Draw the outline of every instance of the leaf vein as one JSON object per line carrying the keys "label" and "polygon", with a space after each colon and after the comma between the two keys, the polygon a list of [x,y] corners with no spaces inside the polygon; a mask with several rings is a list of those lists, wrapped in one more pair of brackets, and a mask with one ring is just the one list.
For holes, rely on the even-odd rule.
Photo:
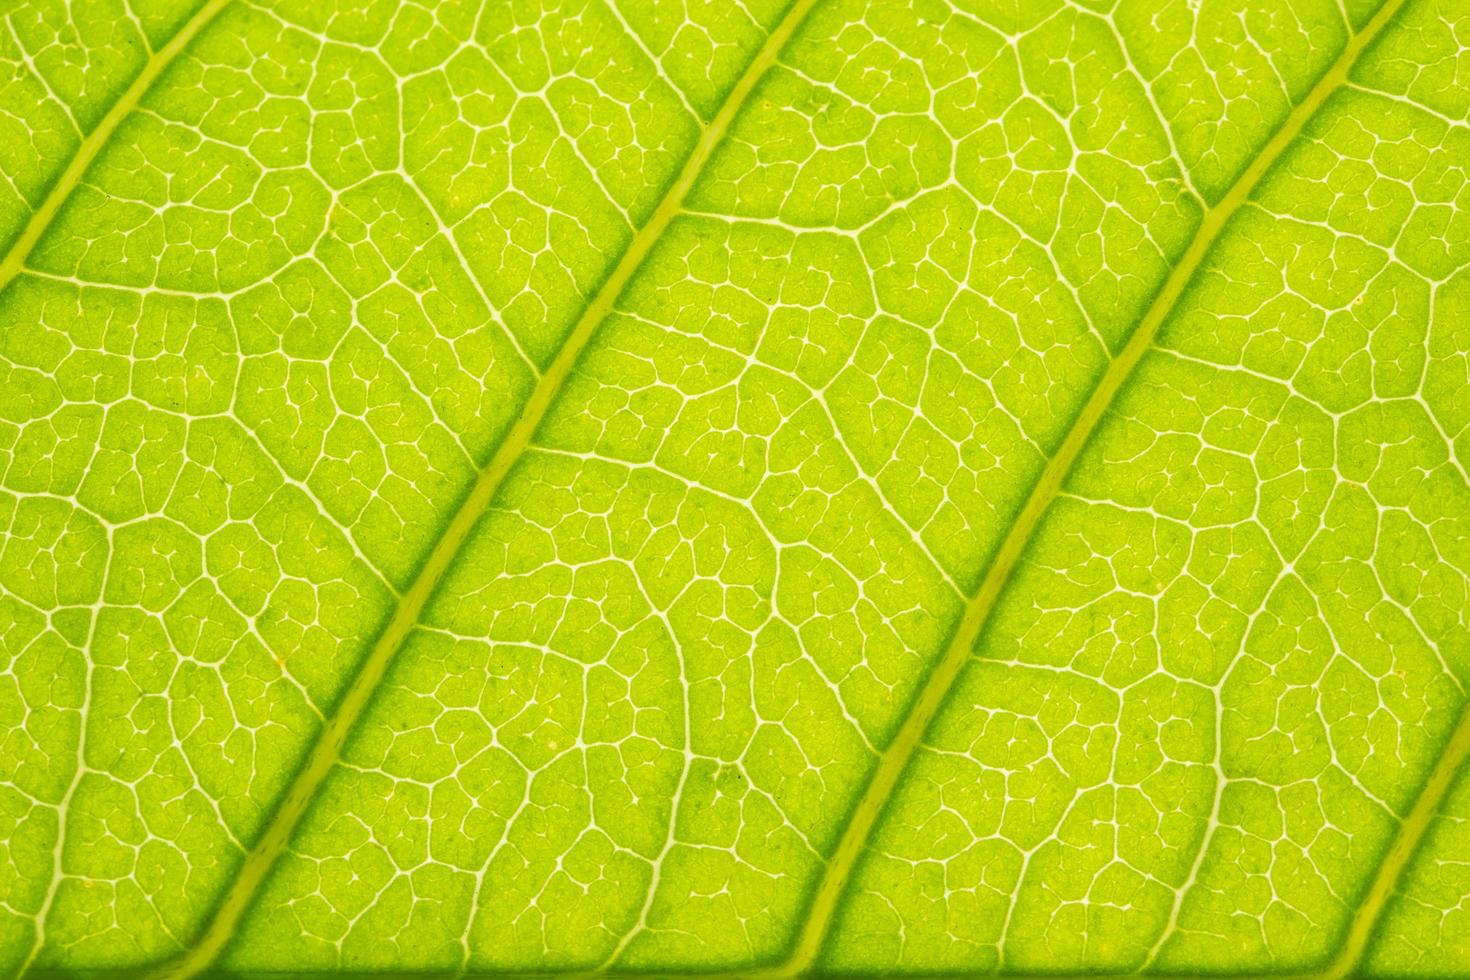
{"label": "leaf vein", "polygon": [[[1246,204],[1264,176],[1282,158],[1329,97],[1344,86],[1357,59],[1405,5],[1405,0],[1389,0],[1347,44],[1305,97],[1291,111],[1222,198],[1205,213],[1193,237],[1122,348],[1110,362],[1069,431],[1036,480],[944,650],[909,707],[892,742],[880,758],[813,895],[810,908],[788,960],[777,972],[781,975],[803,974],[817,962],[865,846],[927,731],[973,654],[975,644],[1088,440],[1146,353],[1235,213]],[[1469,711],[1456,730],[1470,756],[1470,715]]]}
{"label": "leaf vein", "polygon": [[674,218],[682,213],[683,202],[751,93],[817,0],[794,0],[730,91],[717,114],[703,127],[691,153],[663,197],[582,312],[550,365],[539,377],[533,393],[449,520],[345,691],[267,825],[242,864],[198,939],[181,958],[157,971],[159,977],[185,978],[207,968],[228,943],[339,758],[341,749],[374,696],[398,652],[416,627],[431,597],[512,470],[528,448],[538,428],[594,334]]}

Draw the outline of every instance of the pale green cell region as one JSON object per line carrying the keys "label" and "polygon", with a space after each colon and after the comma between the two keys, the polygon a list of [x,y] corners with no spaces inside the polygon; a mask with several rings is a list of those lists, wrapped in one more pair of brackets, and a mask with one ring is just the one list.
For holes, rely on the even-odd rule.
{"label": "pale green cell region", "polygon": [[1108,15],[1107,21],[1121,39],[1132,68],[1162,115],[1195,186],[1212,203],[1219,200],[1342,50],[1348,40],[1382,4],[1382,0],[1293,0],[1264,6],[1244,0],[1123,0]]}
{"label": "pale green cell region", "polygon": [[1462,775],[1429,826],[1418,851],[1407,867],[1376,936],[1364,971],[1375,977],[1439,977],[1465,974],[1470,968],[1470,848],[1470,777]]}
{"label": "pale green cell region", "polygon": [[[786,54],[787,67],[772,74],[691,197],[694,208],[777,221],[799,228],[835,227],[855,231],[906,221],[924,193],[948,188],[982,211],[996,228],[978,236],[1009,235],[1035,248],[1046,270],[1033,278],[1059,280],[1097,340],[1119,346],[1195,226],[1199,213],[1168,140],[1109,24],[1089,12],[1047,4],[1010,38],[982,18],[940,3],[901,4],[850,0],[818,6]],[[892,269],[892,276],[929,294],[921,312],[895,308],[881,295],[883,308],[927,326],[952,301],[975,239],[964,223],[949,222],[960,254],[942,247],[915,267]],[[877,282],[889,260],[870,256]],[[910,264],[925,251],[908,249],[897,260]],[[1006,247],[992,240],[983,254],[1004,255]]]}
{"label": "pale green cell region", "polygon": [[531,369],[462,262],[453,235],[400,164],[398,86],[382,59],[251,8],[232,5],[149,93],[144,109],[126,121],[30,260],[42,271],[72,280],[116,283],[137,291],[146,303],[177,292],[215,296],[228,307],[221,329],[233,349],[217,371],[236,384],[231,401],[216,408],[243,422],[285,473],[346,530],[369,563],[400,588],[411,577],[444,519],[529,392]]}
{"label": "pale green cell region", "polygon": [[[1336,954],[1350,920],[1461,712],[1470,668],[1466,613],[1470,582],[1470,493],[1462,460],[1466,348],[1453,313],[1465,303],[1462,132],[1406,97],[1354,89],[1331,100],[1222,236],[1078,461],[977,645],[976,657],[921,747],[857,872],[825,959],[835,969],[1256,972],[1321,968]],[[1416,7],[1381,45],[1397,51],[1426,15]],[[1450,969],[1450,960],[1426,954],[1421,970]],[[1432,67],[1443,55],[1431,45],[1419,54]],[[1399,942],[1394,963],[1411,963]]]}
{"label": "pale green cell region", "polygon": [[[697,138],[696,121],[645,43],[628,33],[618,10],[603,4],[514,4],[487,5],[473,36],[439,72],[412,80],[405,96],[412,115],[405,123],[405,162],[451,232],[470,269],[521,348],[541,367],[551,360],[596,289],[652,211]],[[758,33],[738,31],[721,39],[743,67],[759,45]]]}
{"label": "pale green cell region", "polygon": [[[869,284],[877,315],[868,314],[846,369],[819,391],[858,462],[941,567],[964,589],[973,588],[1044,461],[1059,442],[1101,372],[1107,348],[1119,345],[1199,218],[1182,181],[1160,126],[1150,119],[1116,42],[1097,18],[1077,11],[1041,11],[1013,41],[983,20],[944,6],[844,3],[820,5],[757,92],[691,195],[691,208],[732,227],[678,225],[671,235],[757,242],[769,254],[804,238],[829,244]],[[699,269],[678,243],[663,253],[667,282]],[[1087,47],[1089,71],[1072,74],[1046,51]],[[685,292],[691,313],[700,301],[698,288],[670,288],[665,303]],[[856,243],[858,254],[847,260],[843,237]]]}
{"label": "pale green cell region", "polygon": [[886,606],[888,598],[921,593],[832,537],[842,529],[831,514],[802,542],[785,542],[767,532],[761,508],[649,465],[571,456],[563,451],[533,449],[467,547],[317,805],[229,955],[234,968],[453,968],[726,967],[772,960],[785,949],[808,889],[874,759],[868,730],[883,727],[899,705],[895,686],[914,671],[900,662],[830,663],[823,656],[864,642],[900,657],[906,643],[938,630],[940,614]]}
{"label": "pale green cell region", "polygon": [[[0,17],[0,247],[14,244],[94,128],[149,66],[159,70],[0,295],[0,969],[122,969],[157,963],[192,946],[362,657],[491,457],[520,456],[402,648],[221,962],[239,971],[731,970],[780,962],[860,796],[1040,475],[1207,215],[1380,7],[1374,0],[1035,2],[821,0],[798,26],[780,1],[232,2],[168,65],[151,60],[197,8],[188,2],[27,2]],[[883,815],[838,910],[820,967],[846,971],[1255,973],[1314,970],[1328,963],[1458,717],[1470,677],[1470,428],[1469,15],[1450,0],[1411,0],[1286,150],[1211,249],[1076,461]],[[1466,971],[1461,787],[1434,822],[1368,959],[1375,973],[1437,975]],[[545,370],[633,243],[644,262],[586,345],[529,444],[501,445]],[[795,27],[657,242],[637,237],[776,24]]]}
{"label": "pale green cell region", "polygon": [[[975,576],[974,542],[992,543],[1017,493],[989,501],[982,491],[983,475],[998,475],[1003,466],[1035,467],[1040,453],[982,382],[983,372],[1004,353],[964,341],[959,320],[945,334],[960,350],[951,354],[922,331],[878,313],[861,252],[852,241],[825,233],[797,234],[750,224],[697,219],[677,222],[630,291],[625,312],[610,320],[547,422],[544,438],[556,448],[654,464],[740,499],[800,501],[799,509],[773,508],[778,533],[788,538],[825,509],[822,487],[864,486],[918,538],[931,561],[959,580]],[[1008,351],[1020,369],[1042,370],[1013,336]],[[1027,319],[1042,330],[1043,309]]]}
{"label": "pale green cell region", "polygon": [[[5,385],[0,431],[7,526],[3,582],[7,611],[7,737],[4,961],[54,967],[123,966],[156,961],[188,946],[388,610],[391,590],[410,582],[444,521],[529,394],[535,362],[544,362],[690,148],[695,121],[610,8],[357,5],[230,4],[163,73],[105,146],[26,262],[40,276],[21,275],[0,299]],[[0,238],[12,242],[87,134],[191,11],[160,4],[90,6],[78,20],[60,5],[32,4],[8,14],[5,126],[23,115],[30,127],[7,138]],[[757,25],[720,27],[721,10],[692,11],[692,27],[708,23],[727,60],[759,44]],[[673,61],[688,60],[697,36],[659,42]]]}
{"label": "pale green cell region", "polygon": [[789,0],[759,0],[734,5],[713,0],[650,3],[634,0],[617,0],[607,5],[625,25],[641,51],[656,63],[658,74],[680,94],[684,103],[703,121],[712,118],[762,42],[790,6]]}
{"label": "pale green cell region", "polygon": [[6,379],[0,399],[0,481],[5,527],[0,573],[4,624],[5,832],[3,958],[8,969],[32,959],[43,967],[124,967],[158,961],[187,945],[252,841],[386,609],[387,591],[342,532],[230,411],[238,392],[238,336],[222,300],[88,287],[25,275],[13,282],[0,303],[0,361]]}
{"label": "pale green cell region", "polygon": [[151,53],[164,45],[203,0],[153,0],[140,6],[121,0],[101,0],[80,5],[54,0],[24,0],[6,9],[6,29],[0,32],[0,62],[6,67],[0,82],[0,238],[0,250],[11,247],[81,145],[144,68]]}

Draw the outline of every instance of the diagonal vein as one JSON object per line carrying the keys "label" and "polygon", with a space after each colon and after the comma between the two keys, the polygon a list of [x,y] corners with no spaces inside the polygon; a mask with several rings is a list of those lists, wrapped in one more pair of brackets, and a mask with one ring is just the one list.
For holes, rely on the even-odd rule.
{"label": "diagonal vein", "polygon": [[[232,0],[210,0],[197,9],[165,45],[152,54],[138,74],[91,132],[84,136],[74,154],[0,261],[0,294],[25,269],[28,258],[101,151],[107,146],[121,122],[131,114],[161,75]],[[30,950],[15,973],[26,975],[42,952],[47,940],[47,925],[62,883],[62,859],[68,845],[67,813],[85,770],[86,727],[78,743],[78,766],[57,810],[57,831],[51,857],[50,881],[35,916],[35,935]],[[83,715],[87,714],[85,704],[91,700],[90,673],[84,693]]]}
{"label": "diagonal vein", "polygon": [[1461,709],[1461,715],[1446,744],[1408,813],[1401,822],[1363,897],[1359,900],[1336,958],[1320,976],[1322,980],[1343,980],[1356,974],[1404,872],[1417,852],[1428,829],[1470,756],[1470,704]]}
{"label": "diagonal vein", "polygon": [[69,163],[0,262],[0,291],[4,290],[25,267],[27,259],[100,152],[108,143],[121,122],[133,112],[156,81],[207,25],[211,23],[233,0],[210,0],[195,12],[177,33],[153,55],[94,129],[83,139]]}
{"label": "diagonal vein", "polygon": [[897,734],[881,756],[816,889],[809,911],[788,961],[777,971],[782,975],[801,974],[812,968],[821,952],[836,913],[866,843],[922,739],[971,655],[974,645],[1049,508],[1094,430],[1153,343],[1160,329],[1234,214],[1247,202],[1261,180],[1326,101],[1344,83],[1360,55],[1403,6],[1406,0],[1389,0],[1347,44],[1302,101],[1292,111],[1224,196],[1206,212],[1192,239],[1121,350],[1112,360],[1067,434],[1039,476],[940,657],[907,712]]}
{"label": "diagonal vein", "polygon": [[430,597],[528,445],[592,336],[675,216],[681,212],[685,198],[750,95],[817,0],[795,0],[730,91],[719,111],[701,130],[698,141],[672,184],[586,307],[511,428],[445,526],[427,558],[325,724],[293,782],[242,865],[198,940],[182,957],[159,971],[159,977],[183,978],[207,968],[227,944],[338,759],[343,745],[375,694],[396,655],[418,623]]}

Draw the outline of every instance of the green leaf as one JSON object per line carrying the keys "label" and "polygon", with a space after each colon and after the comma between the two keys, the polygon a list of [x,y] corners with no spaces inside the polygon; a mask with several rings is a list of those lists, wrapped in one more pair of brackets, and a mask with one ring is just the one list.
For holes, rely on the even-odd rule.
{"label": "green leaf", "polygon": [[18,0],[0,22],[0,972],[692,972],[1470,976],[1470,712],[1470,9],[1456,0],[373,0]]}

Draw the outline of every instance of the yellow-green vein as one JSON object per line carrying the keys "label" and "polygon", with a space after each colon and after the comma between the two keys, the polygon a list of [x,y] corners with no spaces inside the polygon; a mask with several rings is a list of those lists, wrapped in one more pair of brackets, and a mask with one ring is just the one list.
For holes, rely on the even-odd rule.
{"label": "yellow-green vein", "polygon": [[136,109],[145,94],[193,40],[233,0],[208,0],[168,42],[153,55],[96,127],[82,140],[67,167],[56,181],[0,263],[0,291],[4,290],[25,267],[27,259],[100,152],[108,143],[121,122]]}
{"label": "yellow-green vein", "polygon": [[1461,716],[1409,812],[1402,820],[1398,830],[1379,864],[1372,881],[1357,906],[1335,961],[1320,975],[1323,980],[1342,980],[1356,974],[1403,874],[1418,851],[1424,836],[1470,756],[1470,705],[1462,709]]}
{"label": "yellow-green vein", "polygon": [[815,891],[809,911],[788,961],[777,971],[783,975],[804,973],[816,962],[861,854],[880,816],[926,732],[969,659],[978,638],[1049,507],[1066,480],[1083,447],[1146,352],[1230,219],[1248,200],[1261,179],[1299,135],[1305,125],[1345,80],[1361,53],[1397,13],[1406,0],[1389,0],[1351,40],[1222,198],[1206,212],[1194,236],[1120,352],[1112,360],[1075,421],[1038,478],[939,659],[911,705],[895,737],[883,753]]}
{"label": "yellow-green vein", "polygon": [[[120,124],[137,106],[156,81],[198,35],[233,0],[210,0],[195,12],[163,47],[156,51],[95,128],[83,138],[65,169],[57,179],[0,263],[0,294],[25,267],[28,257]],[[52,877],[36,916],[36,932],[31,950],[17,972],[26,973],[45,945],[47,919],[56,899],[62,878],[61,863],[67,840],[65,814],[80,782],[82,768],[80,764],[59,805],[60,814],[53,851]],[[84,733],[78,746],[79,763],[85,746]]]}
{"label": "yellow-green vein", "polygon": [[243,862],[201,936],[182,957],[158,971],[160,976],[175,978],[190,976],[209,966],[227,944],[338,759],[340,751],[379,686],[395,656],[417,624],[430,597],[527,446],[594,333],[674,217],[681,211],[685,198],[753,90],[817,0],[795,0],[730,91],[717,114],[707,123],[673,183],[578,319],[550,366],[542,373],[528,402],[451,518],[328,720],[267,826]]}

